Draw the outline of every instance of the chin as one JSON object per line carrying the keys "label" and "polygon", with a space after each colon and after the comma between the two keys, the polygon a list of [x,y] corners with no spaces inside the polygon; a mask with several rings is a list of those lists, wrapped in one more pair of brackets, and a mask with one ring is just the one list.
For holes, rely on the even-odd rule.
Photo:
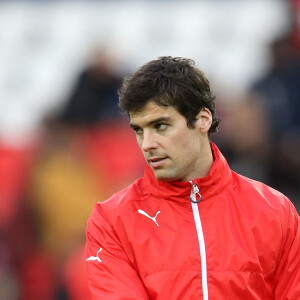
{"label": "chin", "polygon": [[165,172],[160,172],[158,169],[157,171],[153,171],[155,176],[158,181],[165,181],[165,182],[169,181],[173,181],[177,180],[177,177],[171,174],[162,174]]}

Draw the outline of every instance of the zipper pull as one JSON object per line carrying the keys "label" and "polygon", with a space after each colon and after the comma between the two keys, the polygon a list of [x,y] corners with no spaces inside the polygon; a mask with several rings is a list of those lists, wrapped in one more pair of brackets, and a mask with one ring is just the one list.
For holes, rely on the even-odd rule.
{"label": "zipper pull", "polygon": [[[201,201],[202,197],[200,193],[199,194],[199,189],[197,185],[194,182],[190,181],[189,182],[191,183],[192,187],[190,197],[190,201],[193,203],[199,203]],[[197,199],[197,194],[199,197],[198,201]]]}

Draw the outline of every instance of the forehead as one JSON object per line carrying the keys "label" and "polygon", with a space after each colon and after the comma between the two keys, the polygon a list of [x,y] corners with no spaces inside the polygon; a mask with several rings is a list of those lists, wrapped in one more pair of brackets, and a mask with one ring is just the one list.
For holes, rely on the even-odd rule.
{"label": "forehead", "polygon": [[136,112],[133,112],[129,114],[131,124],[132,123],[133,123],[137,125],[143,125],[148,123],[154,120],[164,118],[171,118],[173,119],[181,116],[182,117],[173,106],[168,106],[166,107],[158,105],[152,101],[149,101],[142,109]]}

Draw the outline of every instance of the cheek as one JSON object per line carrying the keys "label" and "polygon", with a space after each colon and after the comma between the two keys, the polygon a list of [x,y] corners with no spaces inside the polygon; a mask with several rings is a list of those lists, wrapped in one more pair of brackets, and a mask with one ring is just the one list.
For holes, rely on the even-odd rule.
{"label": "cheek", "polygon": [[181,139],[178,142],[178,148],[180,152],[179,155],[186,161],[193,159],[197,154],[198,156],[200,144],[199,146],[199,141],[188,135],[183,135]]}
{"label": "cheek", "polygon": [[176,142],[178,146],[178,148],[184,148],[186,152],[190,150],[190,148],[194,148],[194,146],[197,142],[196,137],[195,139],[194,135],[190,135],[189,132],[183,132],[182,134],[176,137]]}
{"label": "cheek", "polygon": [[140,137],[138,136],[136,136],[136,139],[138,147],[142,150],[142,141]]}
{"label": "cheek", "polygon": [[167,144],[166,145],[168,151],[167,151],[172,158],[180,161],[186,159],[186,157],[190,151],[190,142],[188,138],[185,136],[183,135],[178,137],[179,136],[174,137],[171,139],[169,139]]}

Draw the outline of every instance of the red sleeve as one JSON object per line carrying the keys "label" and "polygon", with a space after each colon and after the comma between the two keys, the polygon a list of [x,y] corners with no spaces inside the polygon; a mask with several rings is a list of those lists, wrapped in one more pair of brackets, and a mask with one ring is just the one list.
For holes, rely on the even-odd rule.
{"label": "red sleeve", "polygon": [[88,222],[86,236],[86,261],[89,287],[91,294],[93,300],[99,299],[103,300],[108,299],[112,300],[117,299],[150,299],[143,284],[136,270],[131,263],[126,255],[114,230],[105,217],[100,205],[101,204],[97,204]]}
{"label": "red sleeve", "polygon": [[282,252],[280,257],[278,263],[275,275],[275,286],[274,293],[275,299],[282,300],[284,299],[289,300],[300,300],[300,236],[299,217],[293,205],[288,201],[289,210],[288,211],[286,224],[287,224],[286,230],[285,239]]}

